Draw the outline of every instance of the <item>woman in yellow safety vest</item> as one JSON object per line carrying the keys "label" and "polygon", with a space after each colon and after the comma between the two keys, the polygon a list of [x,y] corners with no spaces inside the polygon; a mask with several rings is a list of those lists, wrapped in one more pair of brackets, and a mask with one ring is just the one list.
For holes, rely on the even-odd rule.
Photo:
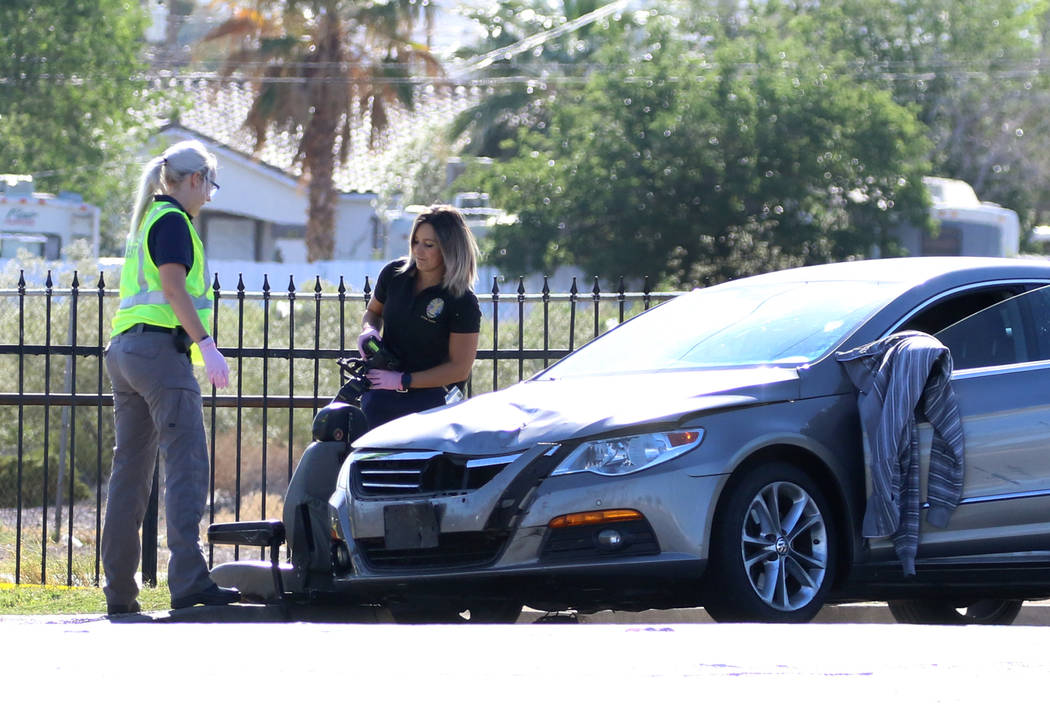
{"label": "woman in yellow safety vest", "polygon": [[221,588],[211,579],[198,534],[205,507],[210,473],[200,387],[194,374],[191,359],[202,364],[211,383],[220,389],[228,384],[229,367],[210,334],[213,297],[203,245],[192,221],[216,191],[216,159],[197,140],[176,143],[146,165],[140,183],[127,241],[120,283],[120,306],[113,319],[111,339],[105,351],[105,361],[113,389],[116,438],[101,546],[108,614],[132,613],[140,610],[136,577],[141,551],[139,532],[146,510],[158,448],[164,469],[167,537],[169,550],[168,581],[172,608],[233,603],[240,598],[237,590]]}

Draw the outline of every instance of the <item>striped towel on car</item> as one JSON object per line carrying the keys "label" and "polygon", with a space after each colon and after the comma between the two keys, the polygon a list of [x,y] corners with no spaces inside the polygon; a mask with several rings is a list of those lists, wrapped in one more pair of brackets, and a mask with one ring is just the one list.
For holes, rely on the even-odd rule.
{"label": "striped towel on car", "polygon": [[872,479],[872,487],[862,525],[863,537],[891,537],[906,575],[914,575],[920,520],[919,439],[917,427],[919,408],[934,430],[927,483],[928,523],[940,527],[946,526],[962,495],[964,467],[964,442],[961,418],[950,381],[952,365],[949,350],[935,338],[925,333],[905,331],[838,354],[837,358],[858,390],[858,406]]}

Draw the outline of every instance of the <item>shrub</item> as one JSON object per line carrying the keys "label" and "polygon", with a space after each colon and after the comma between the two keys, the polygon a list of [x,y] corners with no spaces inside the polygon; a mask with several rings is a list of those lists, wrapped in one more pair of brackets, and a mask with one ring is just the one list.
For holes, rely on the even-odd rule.
{"label": "shrub", "polygon": [[[31,458],[24,458],[22,464],[22,506],[42,506],[46,500],[43,491],[44,481],[44,464],[42,460]],[[18,459],[14,457],[1,457],[0,462],[0,507],[9,508],[17,505],[18,495]],[[59,462],[53,457],[48,464],[47,489],[46,499],[52,502],[57,495],[59,468]],[[78,478],[74,477],[73,490],[73,501],[85,500],[92,495],[90,488]],[[68,501],[69,476],[67,471],[63,476],[63,491],[64,501]]]}

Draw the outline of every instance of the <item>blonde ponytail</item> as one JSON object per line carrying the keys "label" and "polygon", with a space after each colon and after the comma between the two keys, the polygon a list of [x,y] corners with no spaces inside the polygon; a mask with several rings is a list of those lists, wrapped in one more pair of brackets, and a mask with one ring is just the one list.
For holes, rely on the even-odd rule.
{"label": "blonde ponytail", "polygon": [[128,233],[128,239],[133,240],[137,235],[142,219],[152,200],[154,195],[160,193],[161,174],[164,164],[164,157],[158,156],[148,162],[140,179]]}

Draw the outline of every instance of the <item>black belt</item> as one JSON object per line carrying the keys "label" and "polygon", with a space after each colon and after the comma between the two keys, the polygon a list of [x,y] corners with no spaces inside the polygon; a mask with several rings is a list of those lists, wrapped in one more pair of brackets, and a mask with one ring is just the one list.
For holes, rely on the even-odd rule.
{"label": "black belt", "polygon": [[174,328],[144,323],[138,323],[122,331],[117,334],[153,332],[163,333],[173,335],[182,331],[181,325]]}

